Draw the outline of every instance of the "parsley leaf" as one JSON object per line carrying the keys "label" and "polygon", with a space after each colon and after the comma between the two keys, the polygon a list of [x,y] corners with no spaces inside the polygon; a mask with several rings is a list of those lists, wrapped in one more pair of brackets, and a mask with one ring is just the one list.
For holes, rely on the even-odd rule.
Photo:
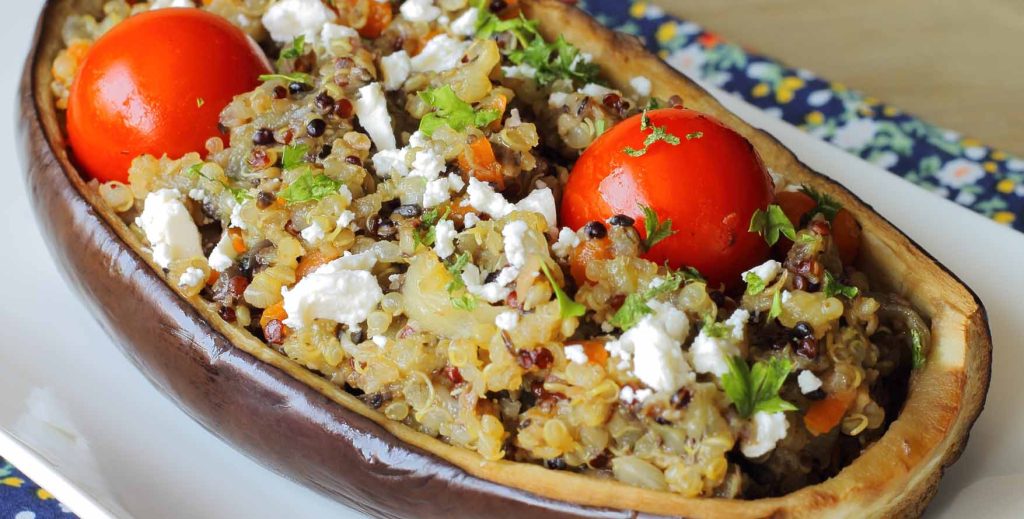
{"label": "parsley leaf", "polygon": [[731,328],[724,323],[718,322],[709,314],[704,316],[704,322],[702,328],[703,333],[707,336],[713,338],[724,338],[731,334]]}
{"label": "parsley leaf", "polygon": [[488,0],[477,0],[476,5],[479,12],[476,24],[476,37],[483,39],[487,39],[498,33],[509,32],[517,39],[522,46],[527,46],[532,39],[539,36],[537,29],[537,22],[528,20],[521,12],[519,17],[503,20],[487,8]]}
{"label": "parsley leaf", "polygon": [[910,331],[911,335],[911,342],[912,364],[913,369],[918,369],[924,366],[926,359],[924,352],[924,340],[919,331],[912,327]]}
{"label": "parsley leaf", "polygon": [[310,85],[314,85],[314,78],[309,74],[298,72],[287,73],[266,74],[260,75],[258,79],[261,81],[282,80],[291,83],[300,83]]}
{"label": "parsley leaf", "polygon": [[815,214],[820,213],[830,222],[834,219],[837,213],[842,209],[842,205],[832,197],[826,194],[817,191],[810,186],[802,185],[800,191],[807,195],[815,201],[816,205],[804,218],[809,219]]}
{"label": "parsley leaf", "polygon": [[434,244],[436,237],[436,224],[447,217],[450,212],[450,208],[446,206],[443,214],[439,212],[439,207],[435,207],[423,213],[420,218],[420,222],[417,226],[413,233],[414,243],[424,245],[429,247]]}
{"label": "parsley leaf", "polygon": [[766,361],[757,361],[751,369],[745,360],[737,355],[727,359],[729,371],[721,376],[721,382],[727,396],[734,405],[742,418],[747,418],[760,411],[771,413],[797,410],[796,406],[782,399],[778,393],[792,369],[790,361],[773,357]]}
{"label": "parsley leaf", "polygon": [[541,263],[541,269],[547,278],[552,288],[559,303],[561,318],[580,317],[584,315],[586,311],[586,307],[578,303],[568,296],[560,286],[555,281],[548,267],[545,263]]}
{"label": "parsley leaf", "polygon": [[744,276],[744,280],[747,285],[746,293],[750,295],[755,295],[759,294],[765,290],[766,284],[764,280],[754,272],[747,272]]}
{"label": "parsley leaf", "polygon": [[823,290],[827,297],[833,297],[839,295],[841,295],[849,299],[853,299],[858,295],[859,289],[854,286],[848,286],[841,283],[828,271],[826,269]]}
{"label": "parsley leaf", "polygon": [[480,127],[485,126],[498,119],[501,114],[497,109],[486,109],[475,111],[471,105],[460,99],[449,85],[425,90],[418,93],[421,99],[436,110],[425,115],[420,122],[419,128],[426,136],[431,136],[436,129],[445,125],[457,131],[461,131],[470,126]]}
{"label": "parsley leaf", "polygon": [[[706,280],[695,267],[689,266],[680,269],[678,272],[682,276],[685,281],[690,281],[705,282]],[[667,266],[667,260],[666,263]]]}
{"label": "parsley leaf", "polygon": [[201,108],[205,103],[205,100],[201,97],[197,97],[196,100],[196,104],[197,108]]}
{"label": "parsley leaf", "polygon": [[[217,180],[225,189],[229,191],[238,203],[242,203],[247,200],[253,198],[251,194],[246,189],[231,186],[226,182],[222,180]],[[200,177],[211,181],[215,180],[202,173],[201,169],[204,163],[197,163],[190,167],[187,172],[194,177]]]}
{"label": "parsley leaf", "polygon": [[782,311],[781,296],[781,291],[776,291],[773,297],[770,309],[769,308],[768,319],[770,320],[774,319],[781,315]]}
{"label": "parsley leaf", "polygon": [[295,169],[303,164],[305,156],[309,149],[308,145],[303,144],[285,146],[282,156],[282,165],[285,170],[291,170]]}
{"label": "parsley leaf", "polygon": [[314,174],[308,170],[300,176],[279,193],[279,197],[290,203],[297,203],[315,200],[320,200],[327,196],[338,192],[343,183],[333,179],[322,173]]}
{"label": "parsley leaf", "polygon": [[644,155],[649,151],[650,146],[659,141],[665,142],[671,145],[676,146],[681,143],[679,137],[668,132],[666,126],[654,126],[651,122],[647,114],[647,110],[644,110],[641,117],[641,131],[646,131],[650,129],[651,133],[647,135],[644,141],[644,147],[640,150],[627,146],[623,149],[624,153],[633,157],[639,157]]}
{"label": "parsley leaf", "polygon": [[692,140],[699,139],[703,138],[704,135],[702,131],[698,131],[696,132],[692,132],[685,135],[686,140]]}
{"label": "parsley leaf", "polygon": [[474,296],[470,294],[464,294],[460,296],[453,295],[454,293],[465,288],[465,284],[462,278],[462,274],[465,268],[469,263],[471,259],[469,253],[463,251],[447,268],[453,279],[447,283],[445,288],[450,295],[450,300],[453,307],[463,310],[473,310],[476,306],[476,300]]}
{"label": "parsley leaf", "polygon": [[517,65],[528,65],[536,70],[535,79],[542,86],[548,85],[560,79],[568,79],[577,84],[587,84],[595,81],[599,72],[599,68],[584,57],[577,48],[569,43],[560,35],[557,40],[548,44],[539,33],[533,32],[532,39],[527,43],[523,43],[522,48],[514,50],[508,54],[509,61]]}
{"label": "parsley leaf", "polygon": [[757,209],[752,216],[749,228],[749,232],[756,232],[762,235],[769,245],[774,245],[782,234],[790,240],[795,240],[796,232],[792,223],[785,214],[781,207],[775,204],[770,204],[766,212],[765,210]]}
{"label": "parsley leaf", "polygon": [[630,294],[616,313],[607,322],[625,331],[633,327],[646,315],[652,313],[652,309],[648,306],[648,302],[659,295],[675,291],[682,285],[685,275],[680,273],[673,273],[662,279],[662,282],[643,291]]}
{"label": "parsley leaf", "polygon": [[646,234],[643,244],[646,250],[649,250],[658,243],[676,233],[672,228],[672,219],[667,219],[662,222],[655,211],[650,206],[641,205],[640,208],[644,215],[644,223]]}
{"label": "parsley leaf", "polygon": [[281,58],[291,59],[295,59],[301,56],[305,53],[305,35],[300,35],[295,37],[291,45],[283,50],[281,53]]}

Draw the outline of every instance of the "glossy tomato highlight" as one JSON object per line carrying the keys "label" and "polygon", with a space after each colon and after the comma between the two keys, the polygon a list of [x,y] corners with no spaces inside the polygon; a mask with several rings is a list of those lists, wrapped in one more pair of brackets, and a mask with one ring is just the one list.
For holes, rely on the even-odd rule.
{"label": "glossy tomato highlight", "polygon": [[74,157],[89,175],[102,181],[114,180],[125,181],[131,161],[140,154],[180,156],[193,151],[202,151],[208,138],[223,135],[218,127],[219,114],[234,96],[251,90],[259,84],[259,75],[271,72],[269,62],[254,41],[224,18],[198,9],[175,8],[152,11],[133,16],[113,28],[93,45],[82,62],[71,88],[67,113],[68,136]]}
{"label": "glossy tomato highlight", "polygon": [[[564,193],[561,208],[562,221],[575,230],[593,220],[604,221],[618,213],[633,217],[641,236],[646,237],[642,205],[652,208],[661,220],[671,219],[675,234],[655,244],[643,257],[658,263],[668,262],[673,268],[694,266],[714,285],[737,286],[740,282],[740,273],[768,259],[769,248],[760,235],[748,231],[751,218],[757,209],[765,209],[773,200],[772,180],[752,146],[746,139],[709,116],[691,110],[674,108],[648,111],[650,127],[644,131],[640,114],[621,122],[596,140],[582,155],[573,169]],[[645,148],[644,141],[657,127],[680,140],[675,146],[661,138]],[[627,147],[637,151],[626,153]]]}

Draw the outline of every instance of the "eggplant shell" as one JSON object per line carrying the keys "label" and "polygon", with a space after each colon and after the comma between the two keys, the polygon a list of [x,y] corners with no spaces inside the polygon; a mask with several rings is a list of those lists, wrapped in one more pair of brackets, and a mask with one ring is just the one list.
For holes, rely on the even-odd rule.
{"label": "eggplant shell", "polygon": [[198,297],[187,298],[166,282],[138,239],[86,184],[72,162],[50,91],[50,63],[60,48],[60,29],[69,13],[99,12],[101,0],[49,0],[42,13],[21,82],[19,135],[36,215],[54,257],[121,350],[156,385],[197,421],[235,447],[274,470],[363,512],[382,517],[634,517],[639,514],[702,517],[911,516],[920,514],[932,496],[944,468],[956,460],[983,405],[990,377],[991,341],[984,309],[971,290],[882,217],[838,184],[810,170],[774,138],[730,114],[705,91],[644,50],[634,38],[608,31],[579,10],[555,0],[520,0],[529,17],[539,20],[546,37],[561,35],[594,57],[614,86],[625,88],[630,78],[641,74],[651,79],[658,97],[681,96],[688,107],[713,115],[748,138],[771,169],[834,196],[856,215],[865,232],[860,267],[885,287],[909,299],[932,323],[933,346],[926,366],[914,374],[905,409],[883,437],[834,478],[781,497],[747,501],[682,497],[528,464],[483,460],[471,451],[449,445],[391,421],[347,393],[226,322]]}

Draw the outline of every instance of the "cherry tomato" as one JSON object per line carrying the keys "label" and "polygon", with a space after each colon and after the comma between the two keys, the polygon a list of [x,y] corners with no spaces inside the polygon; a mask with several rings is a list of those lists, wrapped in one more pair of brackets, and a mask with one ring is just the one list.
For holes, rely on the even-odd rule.
{"label": "cherry tomato", "polygon": [[198,9],[177,8],[152,11],[133,16],[116,26],[98,40],[85,57],[71,88],[67,114],[69,141],[74,157],[89,175],[102,181],[114,180],[125,181],[132,159],[141,154],[180,156],[191,151],[201,151],[210,137],[223,135],[218,126],[220,113],[234,96],[251,90],[258,85],[258,76],[271,71],[269,63],[257,45],[243,32],[221,17]]}
{"label": "cherry tomato", "polygon": [[[661,109],[647,112],[652,126],[643,131],[639,115],[621,122],[596,140],[578,160],[566,185],[561,207],[562,221],[575,230],[593,220],[603,221],[618,213],[632,217],[642,237],[646,237],[643,205],[652,208],[661,220],[671,219],[675,234],[655,244],[643,257],[658,263],[668,262],[673,267],[691,266],[696,268],[714,285],[738,286],[743,271],[766,260],[770,250],[762,236],[748,231],[751,218],[756,209],[765,209],[773,200],[772,181],[755,150],[746,139],[709,116],[685,109]],[[645,139],[655,131],[657,126],[679,139],[677,146],[658,139],[637,157],[623,151],[628,147],[643,151]]]}

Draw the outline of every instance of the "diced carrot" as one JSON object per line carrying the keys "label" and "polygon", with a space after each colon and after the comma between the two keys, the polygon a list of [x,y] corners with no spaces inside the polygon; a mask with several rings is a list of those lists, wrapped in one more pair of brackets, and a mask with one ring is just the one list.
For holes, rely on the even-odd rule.
{"label": "diced carrot", "polygon": [[279,197],[275,199],[274,205],[278,206],[280,208],[284,208],[287,204],[287,202],[282,198]]}
{"label": "diced carrot", "polygon": [[439,214],[444,214],[447,209],[450,219],[459,223],[463,222],[466,214],[475,211],[469,204],[463,205],[462,202],[467,199],[465,195],[458,195],[448,204],[443,207],[438,208]]}
{"label": "diced carrot", "polygon": [[366,22],[358,31],[362,37],[370,39],[376,39],[386,29],[393,19],[393,12],[391,2],[384,2],[373,0],[369,0]]}
{"label": "diced carrot", "polygon": [[596,260],[605,260],[614,258],[611,240],[607,237],[599,239],[588,239],[572,250],[570,257],[570,272],[579,286],[587,282],[595,282],[586,276],[586,266],[590,263]]}
{"label": "diced carrot", "polygon": [[240,254],[245,252],[247,249],[242,233],[242,230],[236,227],[232,227],[228,229],[228,234],[231,239],[232,245],[235,251]]}
{"label": "diced carrot", "polygon": [[583,341],[581,344],[588,358],[590,363],[605,366],[609,356],[608,352],[605,348],[605,343],[602,341],[592,341]]}
{"label": "diced carrot", "polygon": [[805,425],[812,434],[816,436],[827,433],[839,424],[855,399],[857,394],[856,390],[848,390],[843,392],[828,395],[827,397],[812,404],[804,416]]}
{"label": "diced carrot", "polygon": [[265,329],[271,321],[275,320],[283,322],[288,316],[287,312],[284,309],[284,303],[283,300],[272,305],[265,309],[260,319],[260,326]]}
{"label": "diced carrot", "polygon": [[832,223],[832,235],[842,261],[844,265],[852,265],[859,253],[861,242],[861,229],[859,223],[856,221],[851,212],[845,209],[841,209],[836,215]]}
{"label": "diced carrot", "polygon": [[338,253],[333,253],[325,254],[318,249],[305,255],[300,259],[296,269],[296,281],[300,280],[310,273],[314,271],[321,266],[339,257]]}
{"label": "diced carrot", "polygon": [[505,183],[501,165],[497,161],[491,143],[485,137],[477,137],[470,144],[458,157],[458,165],[464,171],[484,182],[490,182],[496,185],[499,191],[505,189]]}
{"label": "diced carrot", "polygon": [[209,286],[211,286],[215,284],[219,278],[220,274],[219,272],[215,270],[211,270],[210,274],[208,277],[206,284]]}

